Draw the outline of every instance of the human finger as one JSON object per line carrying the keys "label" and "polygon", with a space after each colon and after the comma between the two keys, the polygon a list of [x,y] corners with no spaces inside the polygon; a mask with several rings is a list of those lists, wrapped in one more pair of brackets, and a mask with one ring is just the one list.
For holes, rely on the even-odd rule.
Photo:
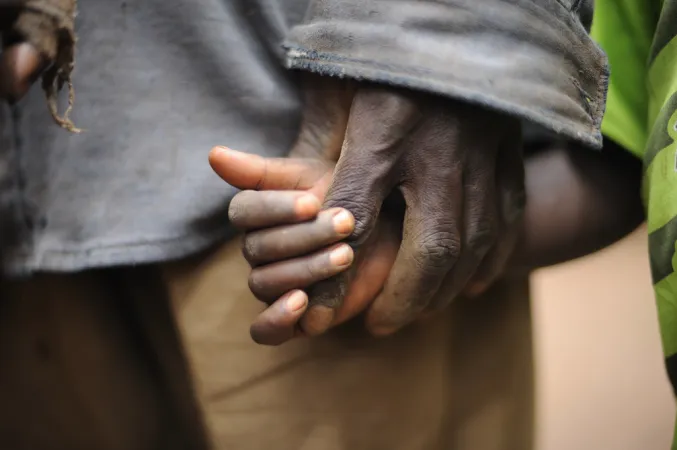
{"label": "human finger", "polygon": [[467,153],[463,185],[464,205],[464,222],[461,249],[461,253],[457,262],[447,276],[444,283],[443,295],[436,295],[429,309],[435,311],[443,309],[451,303],[463,290],[478,269],[484,258],[497,241],[500,221],[499,212],[496,197],[496,178],[495,174],[497,151],[498,144],[490,138],[473,139],[466,146]]}
{"label": "human finger", "polygon": [[427,307],[448,273],[455,266],[461,253],[461,235],[463,223],[462,178],[457,168],[450,167],[444,177],[446,181],[444,189],[424,183],[416,188],[402,188],[407,207],[405,217],[402,244],[393,267],[383,290],[368,310],[366,318],[366,327],[373,334],[378,336],[390,334],[417,318]]}
{"label": "human finger", "polygon": [[475,274],[465,293],[470,296],[476,296],[486,291],[503,272],[512,254],[520,235],[524,210],[526,205],[525,170],[522,149],[521,136],[517,133],[506,140],[497,157],[497,199],[500,216],[499,226],[500,240],[486,257]]}
{"label": "human finger", "polygon": [[247,190],[236,194],[229,206],[229,219],[232,224],[240,229],[246,230],[273,227],[278,225],[291,224],[310,220],[316,217],[320,210],[321,205],[319,200],[314,195],[301,191],[255,191]]}
{"label": "human finger", "polygon": [[286,294],[269,306],[261,313],[257,316],[250,327],[250,335],[257,344],[273,346],[280,345],[295,337],[299,331],[296,325],[299,319],[305,311],[308,303],[307,295],[303,291],[295,290]]}
{"label": "human finger", "polygon": [[251,292],[259,299],[267,302],[275,299],[284,293],[293,289],[301,289],[331,277],[349,268],[353,261],[355,255],[349,245],[343,243],[329,247],[313,254],[274,263],[254,268],[250,274],[249,285]]}
{"label": "human finger", "polygon": [[[383,201],[398,181],[397,168],[404,150],[403,141],[418,122],[420,113],[417,104],[405,95],[378,89],[361,89],[354,98],[341,153],[335,169],[333,179],[323,206],[327,208],[341,207],[351,212],[355,220],[355,230],[346,241],[356,250],[368,240],[376,224]],[[333,324],[337,310],[341,307],[351,278],[346,273],[321,283],[310,291],[310,307],[301,321],[301,327],[310,337],[324,333]]]}
{"label": "human finger", "polygon": [[346,210],[335,208],[320,212],[315,220],[302,223],[263,229],[246,234],[244,240],[244,255],[248,262],[253,266],[300,256],[313,252],[343,239],[350,235],[354,227],[354,221],[352,215]]}
{"label": "human finger", "polygon": [[311,188],[327,171],[328,166],[319,160],[290,158],[267,158],[257,155],[242,152],[219,146],[213,148],[209,155],[209,162],[214,171],[226,182],[240,189],[263,190],[303,190]]}

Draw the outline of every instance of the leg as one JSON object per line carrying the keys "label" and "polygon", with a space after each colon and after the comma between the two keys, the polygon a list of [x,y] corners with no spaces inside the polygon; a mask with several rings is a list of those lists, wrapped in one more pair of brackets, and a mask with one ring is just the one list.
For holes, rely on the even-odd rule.
{"label": "leg", "polygon": [[528,291],[525,279],[496,290],[486,298],[459,302],[436,320],[413,326],[392,338],[377,340],[361,335],[358,327],[344,327],[324,338],[298,341],[276,348],[257,347],[248,336],[248,323],[263,308],[252,298],[247,286],[248,266],[240,255],[238,244],[233,241],[215,253],[164,267],[164,271],[196,380],[198,393],[216,449],[339,450],[408,449],[437,450],[527,450],[531,448],[532,412],[531,342]]}
{"label": "leg", "polygon": [[131,279],[124,271],[95,271],[72,275],[40,275],[24,281],[4,282],[0,285],[0,448],[16,450],[99,450],[202,449],[198,415],[186,420],[177,413],[191,409],[177,402],[190,397],[190,384],[184,380],[180,389],[169,390],[177,383],[167,373],[177,378],[186,373],[177,344],[166,295],[148,284],[153,278],[151,269],[133,269],[135,274]]}

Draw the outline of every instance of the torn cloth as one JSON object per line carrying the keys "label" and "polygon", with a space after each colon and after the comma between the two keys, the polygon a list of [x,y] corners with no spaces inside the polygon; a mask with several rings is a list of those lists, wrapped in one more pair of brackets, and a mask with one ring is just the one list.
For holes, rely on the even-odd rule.
{"label": "torn cloth", "polygon": [[[42,86],[45,92],[50,112],[57,123],[64,128],[72,132],[79,132],[72,122],[69,117],[74,99],[74,93],[71,78],[74,66],[74,52],[75,44],[74,21],[76,10],[76,0],[25,0],[21,3],[18,15],[10,31],[5,37],[6,43],[18,40],[30,42],[49,62],[42,76]],[[65,84],[69,89],[69,98],[68,107],[62,116],[58,114],[57,95]]]}

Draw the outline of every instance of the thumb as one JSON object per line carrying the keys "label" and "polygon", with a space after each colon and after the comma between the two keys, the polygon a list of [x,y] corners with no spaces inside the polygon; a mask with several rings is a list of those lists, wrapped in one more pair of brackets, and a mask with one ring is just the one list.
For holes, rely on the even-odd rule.
{"label": "thumb", "polygon": [[[337,165],[333,180],[323,206],[325,210],[337,204],[351,212],[355,218],[355,231],[346,241],[356,250],[368,241],[376,224],[383,200],[391,186],[387,184],[380,183],[367,173],[369,165],[360,164],[360,157],[349,151],[342,153]],[[307,336],[316,336],[322,334],[334,325],[338,317],[337,314],[342,308],[343,303],[356,272],[355,267],[334,277],[317,283],[309,288],[310,305],[300,322],[300,327]]]}
{"label": "thumb", "polygon": [[[364,171],[356,171],[351,169],[354,159],[339,159],[335,176],[323,208],[328,209],[332,204],[339,205],[351,212],[355,218],[355,231],[346,241],[356,251],[367,244],[374,233],[382,203],[389,188],[369,178]],[[343,318],[344,302],[349,293],[349,289],[361,272],[359,267],[354,266],[350,269],[326,280],[318,282],[307,289],[309,297],[309,307],[299,323],[300,327],[306,335],[311,336],[321,335]]]}
{"label": "thumb", "polygon": [[28,91],[30,87],[39,75],[44,66],[44,60],[40,53],[33,45],[23,42],[11,46],[5,49],[0,57],[0,98],[11,102],[15,102],[21,99]]}
{"label": "thumb", "polygon": [[237,188],[245,190],[308,190],[325,174],[327,167],[319,161],[291,158],[267,158],[257,155],[237,151],[224,147],[214,147],[209,154],[209,161],[212,168],[223,180]]}
{"label": "thumb", "polygon": [[[341,151],[323,208],[327,209],[336,207],[346,209],[351,212],[355,219],[354,233],[346,240],[356,252],[369,238],[376,224],[383,201],[397,183],[399,174],[395,169],[404,150],[403,139],[418,121],[418,106],[406,96],[380,89],[362,89],[355,95],[352,106]],[[342,306],[355,271],[351,270],[319,283],[309,288],[310,306],[300,323],[301,328],[309,336],[321,335],[333,325],[337,312]]]}

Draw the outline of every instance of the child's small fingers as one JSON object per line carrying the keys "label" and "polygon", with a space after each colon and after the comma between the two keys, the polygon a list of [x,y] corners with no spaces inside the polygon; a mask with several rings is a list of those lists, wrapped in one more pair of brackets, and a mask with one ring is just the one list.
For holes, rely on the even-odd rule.
{"label": "child's small fingers", "polygon": [[296,324],[307,308],[308,302],[308,297],[303,291],[295,290],[283,296],[267,308],[255,319],[250,328],[250,334],[252,338],[256,343],[264,345],[279,345],[293,338],[297,333],[297,329]]}
{"label": "child's small fingers", "polygon": [[262,301],[274,300],[284,293],[294,289],[300,289],[331,277],[346,270],[353,263],[354,253],[350,246],[346,244],[338,244],[310,255],[299,257],[255,268],[250,274],[249,281],[249,287],[253,294]]}
{"label": "child's small fingers", "polygon": [[229,209],[229,218],[232,224],[241,229],[252,229],[265,228],[285,224],[295,223],[310,220],[318,214],[321,206],[319,200],[313,195],[298,191],[244,191],[237,194],[231,202]]}
{"label": "child's small fingers", "polygon": [[355,223],[352,214],[347,210],[340,208],[334,208],[320,212],[314,221],[259,230],[246,234],[244,241],[244,255],[249,263],[254,266],[304,255],[337,242],[347,237],[353,232]]}
{"label": "child's small fingers", "polygon": [[273,190],[302,190],[310,188],[325,172],[327,168],[323,162],[317,159],[277,158],[266,158],[258,155],[237,151],[224,147],[215,147],[210,151],[209,158],[210,164],[214,170],[223,180],[240,189]]}

